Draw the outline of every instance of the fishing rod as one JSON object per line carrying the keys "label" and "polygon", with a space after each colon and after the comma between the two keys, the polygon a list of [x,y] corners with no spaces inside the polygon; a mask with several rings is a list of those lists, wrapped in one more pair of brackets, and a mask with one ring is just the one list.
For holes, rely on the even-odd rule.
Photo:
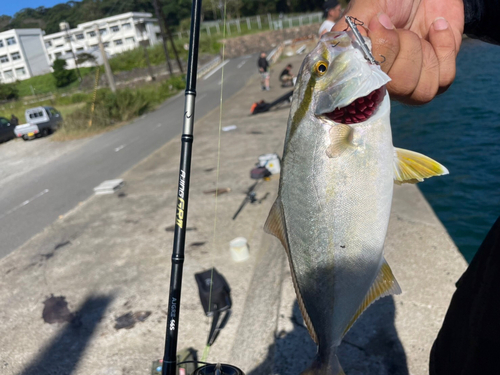
{"label": "fishing rod", "polygon": [[196,89],[197,68],[199,43],[200,23],[202,0],[192,0],[188,65],[185,95],[181,153],[178,186],[174,236],[170,280],[165,347],[162,366],[162,375],[177,375],[177,348],[179,325],[180,304],[186,232],[191,164],[193,137]]}
{"label": "fishing rod", "polygon": [[[184,106],[183,129],[181,139],[181,153],[178,186],[174,236],[170,280],[165,347],[162,365],[162,375],[177,375],[177,347],[179,327],[180,304],[186,232],[191,165],[194,123],[196,88],[197,70],[201,12],[202,0],[192,0],[188,67],[186,79],[185,102]],[[236,375],[244,375],[242,371],[234,366],[226,364],[205,364],[205,366],[198,368],[193,375],[211,375],[215,374]]]}

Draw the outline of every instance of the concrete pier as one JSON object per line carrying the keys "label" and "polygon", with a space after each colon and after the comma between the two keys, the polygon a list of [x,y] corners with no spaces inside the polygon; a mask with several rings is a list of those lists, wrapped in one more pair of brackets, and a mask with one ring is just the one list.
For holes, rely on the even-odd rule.
{"label": "concrete pier", "polygon": [[[2,374],[117,374],[150,375],[152,362],[162,357],[165,332],[171,250],[173,232],[169,229],[174,223],[180,140],[174,140],[121,176],[125,184],[116,194],[96,196],[82,203],[51,226],[0,261],[0,369]],[[259,155],[272,152],[282,153],[289,105],[255,116],[248,116],[251,104],[261,99],[271,102],[289,89],[279,88],[278,75],[286,63],[292,62],[296,73],[303,56],[296,56],[278,63],[272,70],[271,92],[262,92],[258,74],[237,94],[223,104],[222,126],[236,125],[237,129],[221,133],[219,187],[232,190],[219,196],[216,209],[214,195],[203,193],[216,187],[219,109],[196,121],[189,213],[180,325],[179,349],[193,347],[202,355],[211,322],[204,315],[193,274],[215,266],[231,286],[233,314],[210,351],[207,361],[232,363],[248,374],[271,374],[296,375],[308,366],[315,352],[315,347],[304,326],[297,307],[285,254],[278,241],[263,232],[262,228],[277,191],[278,177],[261,183],[256,187],[257,199],[263,198],[262,203],[248,204],[233,222],[232,218],[252,183],[249,174]],[[455,288],[454,284],[466,267],[466,263],[421,193],[415,186],[396,187],[385,255],[403,290],[400,296],[382,298],[365,312],[347,335],[339,351],[340,362],[348,375],[427,374],[429,353]],[[229,241],[238,236],[248,238],[251,259],[236,264],[230,256]],[[58,316],[51,316],[46,308],[59,303]],[[127,328],[117,329],[124,319],[133,319]]]}

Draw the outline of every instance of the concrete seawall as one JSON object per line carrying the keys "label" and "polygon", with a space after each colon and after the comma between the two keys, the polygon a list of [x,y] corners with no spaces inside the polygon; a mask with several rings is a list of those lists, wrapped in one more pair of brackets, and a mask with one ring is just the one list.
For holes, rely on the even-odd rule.
{"label": "concrete seawall", "polygon": [[227,39],[224,41],[225,45],[225,54],[227,58],[231,58],[256,53],[263,51],[267,51],[272,48],[287,40],[291,40],[310,35],[317,35],[320,25],[321,24],[311,24],[305,26],[286,28],[282,30],[266,31]]}
{"label": "concrete seawall", "polygon": [[[0,261],[0,338],[2,374],[56,373],[61,374],[149,374],[153,360],[162,357],[166,320],[172,234],[169,228],[174,221],[180,141],[173,140],[120,177],[127,183],[118,195],[96,196],[83,203],[5,258]],[[222,126],[237,125],[237,129],[221,134],[219,187],[231,188],[230,192],[219,196],[216,212],[214,197],[204,192],[215,188],[219,127],[219,109],[196,121],[188,228],[181,310],[179,348],[193,347],[201,354],[205,345],[211,321],[204,316],[193,274],[214,266],[225,276],[232,290],[233,314],[210,351],[207,361],[231,363],[241,368],[248,374],[298,375],[309,363],[316,350],[300,318],[284,252],[277,240],[263,233],[262,226],[276,195],[278,179],[260,183],[256,190],[261,203],[248,204],[235,221],[231,219],[252,183],[248,173],[262,153],[276,152],[281,154],[289,108],[288,104],[258,116],[248,116],[251,104],[261,98],[269,102],[288,91],[279,87],[278,76],[285,63],[291,62],[297,69],[303,56],[295,56],[277,64],[271,71],[271,92],[261,92],[258,74],[241,91],[223,104]],[[403,295],[380,299],[364,313],[348,334],[340,349],[339,358],[348,375],[427,374],[429,350],[441,324],[457,281],[467,264],[416,186],[396,187],[386,247],[387,258],[403,290]],[[64,298],[68,312],[60,323],[50,324],[41,317],[51,295]],[[249,239],[251,257],[246,262],[236,263],[230,257],[228,241],[240,235]],[[138,320],[128,329],[117,329],[117,317],[148,315],[143,321]]]}

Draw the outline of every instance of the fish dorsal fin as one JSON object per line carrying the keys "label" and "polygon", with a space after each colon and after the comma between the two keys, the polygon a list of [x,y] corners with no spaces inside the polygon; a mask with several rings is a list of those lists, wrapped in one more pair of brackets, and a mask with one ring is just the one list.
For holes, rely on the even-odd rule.
{"label": "fish dorsal fin", "polygon": [[329,130],[330,144],[325,152],[329,158],[334,158],[339,156],[343,154],[347,150],[353,147],[351,142],[352,140],[352,129],[349,125],[341,124],[336,124]]}
{"label": "fish dorsal fin", "polygon": [[401,289],[393,274],[391,269],[385,258],[377,277],[368,292],[359,308],[344,332],[344,336],[367,307],[380,298],[390,295],[401,293]]}
{"label": "fish dorsal fin", "polygon": [[272,207],[263,229],[268,233],[273,235],[280,240],[286,252],[290,267],[293,282],[299,307],[301,311],[304,321],[313,341],[318,345],[318,339],[304,304],[297,281],[289,247],[284,214],[282,203],[280,197],[278,197]]}
{"label": "fish dorsal fin", "polygon": [[445,175],[449,173],[446,167],[432,159],[422,154],[407,150],[398,148],[395,148],[394,165],[394,179],[397,184],[406,183],[415,183],[423,181],[423,179],[435,176]]}

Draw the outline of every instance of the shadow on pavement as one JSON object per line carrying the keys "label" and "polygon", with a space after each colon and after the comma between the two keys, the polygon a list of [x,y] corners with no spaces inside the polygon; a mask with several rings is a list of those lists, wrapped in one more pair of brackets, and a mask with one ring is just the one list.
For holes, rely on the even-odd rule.
{"label": "shadow on pavement", "polygon": [[63,329],[53,340],[24,370],[20,375],[43,375],[47,374],[56,375],[69,375],[74,371],[97,326],[101,320],[104,314],[106,309],[112,300],[112,296],[90,296],[83,304],[79,310],[75,312],[74,317],[70,323],[66,323]]}
{"label": "shadow on pavement", "polygon": [[[395,311],[395,305],[393,297],[384,297],[376,302],[365,311],[345,337],[343,342],[338,351],[338,356],[341,364],[347,375],[409,375],[405,353],[394,325]],[[266,375],[270,373],[282,375],[298,375],[310,365],[316,353],[316,346],[311,339],[304,325],[297,302],[295,301],[291,318],[294,325],[293,332],[278,332],[275,343],[269,347],[266,359],[248,375]]]}

